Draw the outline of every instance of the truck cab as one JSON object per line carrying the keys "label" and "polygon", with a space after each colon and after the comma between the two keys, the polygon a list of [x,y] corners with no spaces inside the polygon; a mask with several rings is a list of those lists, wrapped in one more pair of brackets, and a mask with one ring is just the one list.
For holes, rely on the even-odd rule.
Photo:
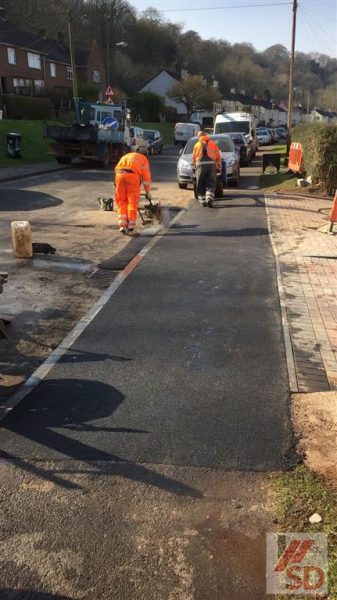
{"label": "truck cab", "polygon": [[253,114],[242,112],[238,112],[228,113],[222,112],[217,114],[215,118],[214,129],[214,134],[227,133],[241,133],[245,135],[247,142],[252,144],[252,151],[254,157],[258,148],[258,143],[256,137],[256,131],[257,119]]}

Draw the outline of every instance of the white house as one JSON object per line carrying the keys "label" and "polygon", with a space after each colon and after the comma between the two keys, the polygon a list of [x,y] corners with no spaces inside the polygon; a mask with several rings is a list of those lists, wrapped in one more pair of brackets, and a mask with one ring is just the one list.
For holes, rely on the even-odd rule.
{"label": "white house", "polygon": [[161,96],[166,106],[170,106],[175,108],[177,110],[177,114],[182,116],[187,115],[187,110],[184,104],[176,101],[171,98],[167,95],[171,88],[173,84],[180,80],[179,75],[171,72],[167,70],[162,70],[150,80],[140,89],[138,91],[139,93],[144,92],[150,92],[155,93]]}
{"label": "white house", "polygon": [[311,111],[310,116],[310,120],[313,121],[329,123],[337,123],[337,114],[331,111],[321,109],[317,108],[315,108]]}

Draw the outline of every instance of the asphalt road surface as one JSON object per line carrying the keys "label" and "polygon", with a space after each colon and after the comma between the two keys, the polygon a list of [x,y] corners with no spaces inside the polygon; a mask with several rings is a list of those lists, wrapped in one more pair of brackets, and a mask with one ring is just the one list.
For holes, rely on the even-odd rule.
{"label": "asphalt road surface", "polygon": [[[291,441],[289,431],[287,377],[273,255],[269,239],[263,198],[230,188],[212,210],[193,204],[159,240],[48,376],[2,423],[1,445],[4,468],[5,539],[0,554],[4,569],[3,598],[38,598],[48,591],[50,598],[181,600],[261,600],[264,596],[264,533],[273,525],[265,489],[266,473],[284,469]],[[171,155],[153,159],[155,178],[174,182],[175,157]]]}

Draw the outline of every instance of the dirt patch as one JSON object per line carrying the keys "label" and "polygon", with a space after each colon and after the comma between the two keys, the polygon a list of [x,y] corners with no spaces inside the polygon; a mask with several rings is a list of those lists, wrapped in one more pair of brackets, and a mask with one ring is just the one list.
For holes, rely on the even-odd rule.
{"label": "dirt patch", "polygon": [[337,430],[337,391],[303,394],[297,394],[293,396],[292,409],[292,416],[295,435],[299,436],[298,451],[304,455],[306,463],[310,470],[324,476],[337,485],[337,454],[336,450]]}

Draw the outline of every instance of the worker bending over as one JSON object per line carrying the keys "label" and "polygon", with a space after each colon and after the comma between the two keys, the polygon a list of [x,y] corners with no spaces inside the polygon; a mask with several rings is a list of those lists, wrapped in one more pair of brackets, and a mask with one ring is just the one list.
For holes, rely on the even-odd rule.
{"label": "worker bending over", "polygon": [[221,172],[221,153],[215,141],[209,138],[208,135],[201,131],[198,134],[199,139],[194,146],[192,161],[192,166],[196,171],[196,185],[198,200],[204,206],[212,207],[214,201],[215,195],[217,172]]}
{"label": "worker bending over", "polygon": [[115,188],[116,186],[115,198],[118,209],[119,227],[121,233],[125,234],[132,233],[136,225],[138,208],[140,197],[140,187],[143,182],[147,200],[152,199],[150,194],[151,176],[149,162],[145,156],[137,152],[130,152],[123,156],[115,167]]}

